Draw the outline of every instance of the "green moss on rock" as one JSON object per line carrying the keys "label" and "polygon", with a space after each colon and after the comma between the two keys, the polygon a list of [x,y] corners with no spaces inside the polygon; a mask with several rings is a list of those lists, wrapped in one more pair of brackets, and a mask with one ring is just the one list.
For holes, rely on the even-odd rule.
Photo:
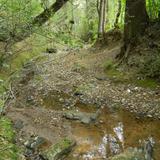
{"label": "green moss on rock", "polygon": [[56,144],[52,146],[46,151],[45,152],[43,155],[46,159],[51,160],[57,160],[62,159],[68,155],[72,150],[73,148],[76,144],[77,143],[73,140],[71,140],[66,138],[62,140]]}

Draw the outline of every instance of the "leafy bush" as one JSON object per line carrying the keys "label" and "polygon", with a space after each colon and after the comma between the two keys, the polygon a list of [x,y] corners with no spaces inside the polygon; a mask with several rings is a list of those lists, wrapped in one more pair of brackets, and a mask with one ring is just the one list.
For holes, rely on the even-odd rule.
{"label": "leafy bush", "polygon": [[9,41],[10,39],[16,35],[21,35],[24,31],[26,25],[28,25],[34,16],[38,14],[41,9],[40,4],[34,0],[32,2],[27,0],[11,0],[13,1],[0,0],[0,38],[2,39],[7,37]]}

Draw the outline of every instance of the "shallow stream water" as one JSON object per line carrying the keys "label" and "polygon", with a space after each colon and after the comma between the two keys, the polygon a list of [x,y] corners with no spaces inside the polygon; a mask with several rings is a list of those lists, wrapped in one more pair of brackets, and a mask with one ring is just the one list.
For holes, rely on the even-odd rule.
{"label": "shallow stream water", "polygon": [[[153,145],[154,149],[154,160],[160,160],[160,121],[147,118],[140,118],[136,115],[132,113],[126,111],[122,109],[112,110],[111,111],[108,107],[104,107],[101,111],[101,113],[99,117],[95,123],[87,124],[83,124],[78,121],[70,121],[71,125],[73,138],[77,141],[77,145],[73,151],[66,160],[93,160],[106,159],[111,156],[113,156],[122,152],[126,149],[130,147],[144,147],[144,143],[149,139],[152,140]],[[96,112],[97,108],[93,105],[88,105],[80,103],[76,103],[74,110],[86,113],[91,113]],[[47,108],[58,110],[62,110],[62,103],[59,103],[58,97],[55,99],[50,97],[44,101]],[[63,96],[66,98],[68,99],[70,97]],[[56,108],[52,108],[52,106],[56,106]]]}
{"label": "shallow stream water", "polygon": [[111,112],[106,108],[102,110],[102,111],[97,124],[93,124],[87,125],[75,122],[72,122],[72,132],[74,137],[77,141],[77,146],[73,152],[68,159],[72,159],[85,160],[89,160],[108,159],[106,158],[122,152],[129,147],[143,147],[146,140],[152,139],[154,146],[154,160],[160,160],[160,121],[152,120],[144,118],[140,119],[135,116],[134,114],[121,110],[115,112]]}

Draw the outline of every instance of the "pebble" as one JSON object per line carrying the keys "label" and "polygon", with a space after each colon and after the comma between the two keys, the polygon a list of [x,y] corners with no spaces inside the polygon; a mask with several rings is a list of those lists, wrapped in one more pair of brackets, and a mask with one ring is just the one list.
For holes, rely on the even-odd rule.
{"label": "pebble", "polygon": [[149,114],[150,115],[147,115],[148,118],[152,118],[153,116]]}
{"label": "pebble", "polygon": [[131,90],[129,89],[127,89],[127,93],[131,93]]}

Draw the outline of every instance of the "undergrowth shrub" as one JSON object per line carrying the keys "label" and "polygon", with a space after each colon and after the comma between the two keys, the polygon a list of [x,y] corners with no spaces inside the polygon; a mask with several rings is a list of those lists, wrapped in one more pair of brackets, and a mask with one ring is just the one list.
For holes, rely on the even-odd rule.
{"label": "undergrowth shrub", "polygon": [[140,73],[144,75],[145,77],[154,78],[160,80],[160,53],[156,54],[151,55],[153,56],[148,56],[145,60],[143,65],[141,65],[140,69]]}

